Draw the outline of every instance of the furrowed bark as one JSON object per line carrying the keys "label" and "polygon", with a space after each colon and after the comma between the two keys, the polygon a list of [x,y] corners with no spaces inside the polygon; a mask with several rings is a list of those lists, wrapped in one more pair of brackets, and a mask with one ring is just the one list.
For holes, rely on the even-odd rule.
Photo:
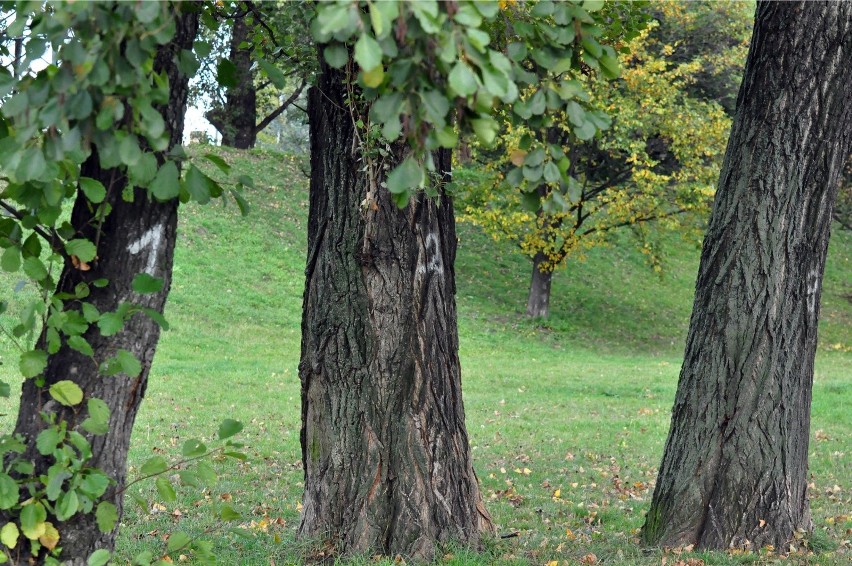
{"label": "furrowed bark", "polygon": [[[387,190],[376,186],[371,191],[354,138],[353,120],[344,101],[343,74],[325,67],[309,97],[312,167],[310,193],[309,238],[302,334],[302,442],[305,482],[300,536],[331,541],[344,553],[369,552],[429,560],[437,544],[454,541],[477,546],[481,533],[493,530],[474,474],[462,403],[455,299],[454,265],[456,241],[452,199],[442,193],[434,200],[419,194],[404,210],[395,207]],[[449,153],[439,153],[440,170],[449,172]],[[396,148],[395,160],[403,158],[401,146]]]}
{"label": "furrowed bark", "polygon": [[[49,386],[60,380],[72,380],[84,391],[86,399],[99,397],[109,405],[111,413],[108,433],[96,437],[77,429],[90,439],[94,456],[86,464],[100,469],[116,481],[118,487],[107,492],[103,499],[115,503],[121,515],[123,497],[118,491],[125,483],[129,442],[134,421],[146,388],[148,375],[160,332],[159,326],[144,314],[135,314],[117,335],[102,337],[94,324],[84,336],[93,348],[96,362],[65,345],[49,358],[41,388],[32,378],[23,384],[20,407],[15,432],[24,435],[29,449],[25,456],[36,464],[36,473],[44,473],[53,460],[40,455],[36,449],[35,439],[46,425],[41,412],[55,413],[58,420],[67,420],[70,427],[78,427],[87,415],[85,409],[78,414],[54,401],[48,393]],[[152,202],[144,190],[136,190],[133,203],[124,201],[121,196],[127,180],[120,171],[100,169],[97,155],[93,154],[82,166],[81,175],[100,180],[108,190],[106,201],[113,207],[99,235],[87,200],[81,194],[73,208],[71,222],[81,236],[99,242],[98,254],[89,271],[82,271],[67,261],[58,283],[58,292],[72,292],[77,284],[106,278],[110,283],[104,288],[93,287],[87,300],[102,313],[114,311],[123,303],[132,303],[162,312],[170,286],[177,219],[177,200],[164,203]],[[181,143],[189,79],[179,73],[176,58],[181,49],[191,49],[198,25],[198,14],[193,11],[175,11],[176,35],[172,41],[161,48],[155,60],[155,69],[168,75],[171,92],[168,105],[159,109],[171,134],[170,147]],[[93,551],[102,548],[113,550],[117,528],[109,533],[100,533],[93,513],[76,515],[63,523],[51,518],[60,533],[61,559],[68,564],[83,564]],[[118,349],[129,350],[142,364],[141,375],[131,378],[123,374],[108,378],[99,373],[98,364],[112,357]],[[132,278],[142,272],[164,279],[164,287],[159,293],[139,294],[131,289]],[[18,563],[31,564],[26,550]],[[41,348],[46,344],[42,335]]]}
{"label": "furrowed bark", "polygon": [[760,547],[767,545],[786,549],[796,530],[812,528],[807,493],[807,465],[812,381],[820,298],[834,200],[840,173],[849,154],[852,118],[852,2],[760,2],[757,9],[756,24],[729,144],[701,257],[694,306],[670,432],[653,499],[643,531],[645,543],[674,547],[694,544],[703,548]]}

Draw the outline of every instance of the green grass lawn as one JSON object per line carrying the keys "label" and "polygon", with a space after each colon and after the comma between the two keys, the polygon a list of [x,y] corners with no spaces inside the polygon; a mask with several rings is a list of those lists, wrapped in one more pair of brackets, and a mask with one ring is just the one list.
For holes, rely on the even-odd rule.
{"label": "green grass lawn", "polygon": [[[457,268],[460,335],[467,422],[483,493],[500,533],[518,535],[489,541],[481,553],[445,548],[441,562],[456,564],[580,564],[624,564],[699,564],[771,563],[777,559],[765,554],[683,553],[640,548],[636,534],[647,508],[669,421],[689,315],[699,251],[695,244],[669,238],[665,274],[656,276],[623,237],[555,275],[551,317],[545,325],[523,319],[530,264],[507,244],[493,242],[469,225],[461,225]],[[177,504],[162,503],[151,484],[132,487],[154,503],[147,512],[128,501],[119,543],[117,563],[128,563],[137,552],[161,548],[168,533],[178,530],[210,540],[222,564],[280,565],[320,558],[320,549],[294,539],[302,484],[299,442],[299,388],[297,372],[306,234],[307,181],[293,157],[255,151],[243,153],[215,149],[256,180],[257,188],[247,194],[254,208],[245,219],[233,204],[183,207],[172,290],[166,314],[173,328],[163,335],[135,433],[130,465],[137,467],[153,454],[177,455],[185,438],[212,440],[219,422],[228,416],[244,421],[249,462],[219,461],[220,483],[205,491],[180,489]],[[814,555],[794,554],[784,563],[845,564],[852,562],[852,301],[852,234],[835,232],[825,280],[814,391],[811,445],[812,503],[815,531],[808,539]],[[244,514],[236,523],[249,537],[222,530],[212,514],[225,501]],[[15,355],[7,342],[0,342],[2,378],[14,381]],[[8,399],[1,425],[11,427],[16,401]],[[16,282],[5,278],[4,298]],[[373,563],[371,556],[352,563]]]}

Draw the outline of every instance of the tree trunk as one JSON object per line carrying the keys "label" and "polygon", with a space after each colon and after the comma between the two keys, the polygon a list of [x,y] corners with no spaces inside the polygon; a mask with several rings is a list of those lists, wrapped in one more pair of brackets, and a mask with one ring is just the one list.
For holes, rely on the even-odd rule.
{"label": "tree trunk", "polygon": [[[177,218],[177,199],[164,203],[151,202],[146,191],[137,189],[132,203],[121,198],[126,179],[119,170],[102,170],[94,153],[82,166],[81,175],[100,180],[108,190],[106,201],[113,207],[98,236],[88,201],[81,195],[76,199],[70,222],[81,236],[99,242],[98,254],[89,271],[82,271],[66,261],[56,292],[72,292],[77,284],[107,278],[110,284],[102,288],[90,285],[91,293],[86,300],[102,313],[114,311],[124,302],[150,308],[162,313],[170,285]],[[37,473],[43,473],[52,463],[52,458],[41,456],[36,449],[35,438],[46,425],[41,412],[57,414],[57,421],[67,420],[70,428],[82,422],[86,414],[75,414],[75,408],[63,407],[51,398],[47,390],[56,381],[71,379],[85,392],[85,398],[101,398],[110,408],[109,432],[95,437],[77,428],[90,439],[93,455],[86,465],[98,468],[115,480],[118,487],[108,491],[102,499],[114,503],[122,514],[122,495],[118,492],[125,483],[128,447],[135,417],[146,388],[148,375],[160,332],[158,325],[145,315],[137,313],[129,319],[121,332],[109,337],[101,336],[94,324],[84,336],[94,349],[94,358],[102,362],[112,357],[119,348],[129,351],[142,363],[142,373],[133,379],[123,374],[113,377],[103,377],[94,361],[65,345],[49,358],[42,387],[33,379],[27,380],[22,387],[21,403],[15,431],[26,438],[28,451],[25,457],[35,462]],[[179,74],[175,55],[182,49],[191,49],[198,25],[198,13],[186,11],[175,14],[177,34],[171,42],[160,49],[154,67],[169,76],[170,94],[168,105],[159,109],[170,132],[170,148],[181,143],[188,90],[188,77]],[[62,559],[73,565],[83,564],[93,551],[100,548],[113,550],[116,531],[100,533],[93,514],[80,513],[61,523],[54,521],[61,535]],[[165,284],[159,293],[137,294],[130,287],[134,276],[143,272],[163,279]],[[42,334],[41,347],[46,345]],[[30,563],[25,557],[21,563]]]}
{"label": "tree trunk", "polygon": [[229,59],[236,67],[236,86],[228,88],[225,106],[207,112],[206,117],[222,136],[222,145],[239,149],[253,148],[256,142],[256,124],[257,120],[256,93],[250,47],[240,47],[244,43],[248,42],[251,29],[247,24],[244,17],[234,19],[231,38]]}
{"label": "tree trunk", "polygon": [[549,301],[550,297],[553,272],[549,270],[542,270],[541,265],[547,260],[547,256],[541,252],[537,252],[533,259],[533,266],[526,313],[528,317],[535,317],[546,318],[549,313]]}
{"label": "tree trunk", "polygon": [[[345,553],[371,552],[429,560],[434,554],[436,544],[454,541],[476,546],[482,533],[494,529],[483,504],[471,456],[462,403],[456,315],[454,269],[456,242],[452,200],[443,193],[434,200],[418,195],[404,210],[395,207],[386,188],[370,192],[357,149],[353,149],[353,122],[344,100],[343,75],[325,66],[309,96],[312,171],[310,188],[309,243],[303,316],[300,373],[302,385],[302,443],[305,483],[300,536],[328,540]],[[449,172],[449,153],[444,151],[437,157],[443,171]],[[396,162],[404,155],[401,147],[395,149]]]}
{"label": "tree trunk", "polygon": [[693,312],[669,435],[651,507],[642,533],[646,543],[673,547],[694,544],[702,548],[755,547],[771,545],[785,550],[795,531],[812,527],[807,496],[807,464],[811,391],[821,288],[832,212],[839,176],[849,152],[852,124],[852,2],[761,2],[757,9],[755,30],[738,101],[738,108],[701,257]]}

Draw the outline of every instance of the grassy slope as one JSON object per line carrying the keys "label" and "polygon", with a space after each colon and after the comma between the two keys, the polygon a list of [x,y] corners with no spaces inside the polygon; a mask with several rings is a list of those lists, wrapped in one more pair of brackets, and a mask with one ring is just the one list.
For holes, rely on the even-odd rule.
{"label": "grassy slope", "polygon": [[[545,328],[522,319],[529,265],[507,245],[493,242],[462,224],[457,269],[462,359],[467,417],[476,466],[489,507],[501,533],[519,532],[519,536],[491,543],[481,555],[449,550],[446,557],[451,563],[575,563],[590,552],[608,564],[660,564],[660,551],[643,551],[633,542],[647,504],[665,436],[689,314],[698,252],[694,245],[671,241],[666,274],[661,279],[646,268],[641,256],[621,241],[556,275],[551,318]],[[231,534],[209,535],[222,564],[292,563],[319,551],[293,542],[301,490],[298,365],[300,306],[303,283],[307,182],[291,159],[282,155],[229,153],[227,158],[257,179],[252,215],[241,220],[234,205],[183,208],[173,287],[167,314],[173,330],[164,333],[135,435],[131,461],[136,467],[153,453],[176,454],[186,437],[212,436],[219,420],[229,416],[244,420],[252,461],[242,464],[223,463],[222,482],[208,492],[183,494],[177,504],[156,505],[149,514],[129,505],[119,549],[124,557],[161,543],[165,533],[177,529],[196,535],[216,524],[210,517],[216,504],[229,500],[245,514],[241,525],[257,535],[247,540]],[[812,430],[820,432],[812,443],[813,504],[819,564],[839,564],[850,559],[848,537],[852,473],[850,462],[852,422],[852,331],[852,235],[837,233],[832,243],[823,296],[823,317],[815,383]],[[708,564],[755,562],[756,555],[700,554]],[[152,487],[140,487],[144,496],[157,499]],[[0,351],[9,357],[8,344],[0,343]]]}

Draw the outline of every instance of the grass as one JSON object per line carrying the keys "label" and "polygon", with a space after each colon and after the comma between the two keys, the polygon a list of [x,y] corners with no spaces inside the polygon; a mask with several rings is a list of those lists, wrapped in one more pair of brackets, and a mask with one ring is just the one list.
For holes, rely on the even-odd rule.
{"label": "grass", "polygon": [[[621,238],[555,276],[551,318],[544,325],[523,318],[530,265],[507,244],[493,242],[469,225],[461,225],[457,268],[461,350],[467,420],[476,467],[486,501],[501,534],[518,536],[488,541],[481,553],[455,548],[442,549],[442,564],[576,564],[593,560],[599,564],[698,564],[790,563],[841,564],[852,562],[850,507],[852,499],[852,311],[852,234],[834,234],[825,281],[814,390],[811,454],[811,501],[816,531],[806,539],[814,554],[799,553],[783,559],[764,554],[684,553],[641,548],[635,537],[648,505],[665,438],[690,311],[698,253],[695,243],[668,240],[666,272],[661,278],[645,266],[643,258]],[[218,423],[228,416],[244,421],[249,462],[215,461],[221,481],[206,491],[180,489],[177,503],[163,504],[152,486],[144,484],[132,488],[155,503],[147,512],[128,502],[119,541],[117,563],[126,563],[140,551],[161,549],[168,533],[178,530],[210,540],[221,564],[281,565],[320,557],[321,548],[294,539],[303,479],[299,446],[299,387],[297,374],[304,264],[307,182],[293,157],[258,151],[241,153],[215,149],[256,180],[251,216],[242,220],[234,204],[183,207],[172,292],[166,314],[173,328],[163,335],[134,434],[131,463],[135,470],[153,454],[176,455],[185,439],[198,436],[212,443]],[[235,506],[244,517],[233,524],[245,530],[240,534],[221,531],[213,513],[223,502]],[[2,378],[14,381],[14,353],[2,341]],[[9,428],[15,408],[11,401],[1,424]],[[353,564],[375,563],[371,556],[349,560]]]}

